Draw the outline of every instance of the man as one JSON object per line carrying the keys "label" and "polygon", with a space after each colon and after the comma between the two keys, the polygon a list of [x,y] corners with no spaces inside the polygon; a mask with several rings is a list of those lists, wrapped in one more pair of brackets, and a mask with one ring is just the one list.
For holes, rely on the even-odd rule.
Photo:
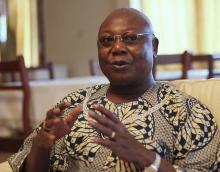
{"label": "man", "polygon": [[101,171],[158,171],[162,172],[183,171],[217,171],[220,136],[217,126],[213,117],[210,112],[205,106],[195,99],[177,90],[171,84],[155,82],[152,73],[153,59],[157,56],[158,40],[154,35],[150,21],[144,14],[134,9],[121,8],[114,11],[105,19],[100,28],[97,41],[100,65],[103,72],[110,82],[110,85],[99,85],[74,92],[65,97],[63,103],[48,111],[45,122],[28,137],[20,151],[9,159],[9,161],[14,171],[21,169],[24,171]]}

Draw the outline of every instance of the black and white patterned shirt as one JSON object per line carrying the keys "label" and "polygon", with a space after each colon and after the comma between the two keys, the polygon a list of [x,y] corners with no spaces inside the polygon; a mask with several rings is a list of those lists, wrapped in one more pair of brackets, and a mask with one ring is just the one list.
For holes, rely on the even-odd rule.
{"label": "black and white patterned shirt", "polygon": [[[106,108],[112,111],[134,137],[148,149],[155,151],[163,158],[172,164],[177,171],[202,172],[215,171],[220,170],[220,134],[214,119],[207,107],[196,99],[178,90],[173,86],[168,83],[159,82],[148,90],[135,101],[119,104],[112,102],[105,96],[109,85],[98,85],[85,89],[81,89],[70,94],[64,98],[64,101],[68,101],[74,106],[86,104],[87,108],[90,109],[91,105],[95,103],[101,104]],[[55,143],[50,159],[50,169],[47,171],[56,172],[80,172],[116,171],[121,172],[134,171],[138,171],[135,167],[133,163],[129,163],[122,160],[108,149],[93,142],[93,137],[105,137],[95,131],[92,127],[88,125],[88,115],[83,112],[78,118],[74,125],[69,133]],[[18,172],[31,148],[33,138],[39,131],[42,127],[38,127],[25,141],[19,152],[9,158],[9,163],[14,171]],[[65,114],[66,116],[71,109],[66,109]]]}

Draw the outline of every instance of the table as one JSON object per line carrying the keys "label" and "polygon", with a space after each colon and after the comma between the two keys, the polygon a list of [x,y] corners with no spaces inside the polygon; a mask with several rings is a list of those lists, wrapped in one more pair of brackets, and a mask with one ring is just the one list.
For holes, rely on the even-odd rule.
{"label": "table", "polygon": [[[84,77],[78,77],[62,79],[34,81],[30,81],[31,99],[31,120],[34,127],[44,120],[46,112],[62,99],[65,96],[73,91],[90,86],[103,83],[108,83],[108,79],[103,76],[88,76]],[[11,129],[21,128],[22,124],[21,119],[21,109],[22,93],[18,91],[11,92],[7,91],[3,92],[0,92],[0,135],[11,135]]]}

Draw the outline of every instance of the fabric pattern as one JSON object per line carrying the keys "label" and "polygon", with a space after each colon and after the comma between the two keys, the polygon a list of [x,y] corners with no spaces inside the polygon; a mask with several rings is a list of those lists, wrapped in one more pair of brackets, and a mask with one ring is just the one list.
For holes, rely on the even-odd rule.
{"label": "fabric pattern", "polygon": [[[176,90],[173,86],[168,83],[158,83],[148,90],[135,101],[120,104],[116,104],[110,101],[105,95],[109,85],[98,85],[86,89],[82,89],[72,93],[65,97],[64,100],[70,102],[74,107],[80,104],[86,103],[88,109],[90,109],[92,104],[96,103],[101,104],[115,114],[133,136],[148,149],[155,151],[163,158],[172,164],[179,171],[201,172],[214,171],[219,168],[219,159],[220,150],[219,146],[220,140],[220,134],[214,119],[207,107],[194,98],[183,93],[183,92]],[[51,162],[49,171],[53,172],[88,171],[115,171],[119,172],[138,171],[135,167],[133,163],[129,163],[122,160],[118,157],[110,150],[93,142],[93,137],[106,137],[101,134],[96,132],[88,124],[88,115],[84,111],[78,118],[70,132],[64,137],[57,141],[51,153]],[[25,158],[31,149],[31,140],[42,127],[38,127],[35,131],[27,140],[18,153],[13,156],[8,160],[14,171],[19,171]],[[67,116],[71,108],[65,110],[65,116]]]}

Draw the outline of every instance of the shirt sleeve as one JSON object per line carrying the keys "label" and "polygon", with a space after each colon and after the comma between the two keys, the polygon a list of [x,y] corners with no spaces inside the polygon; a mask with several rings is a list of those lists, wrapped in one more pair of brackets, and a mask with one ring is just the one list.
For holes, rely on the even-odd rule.
{"label": "shirt sleeve", "polygon": [[41,128],[42,127],[39,127],[35,129],[25,140],[23,144],[17,153],[14,154],[10,157],[9,157],[8,161],[13,171],[14,172],[19,172],[23,165],[24,161],[29,153],[31,149],[33,139],[37,134]]}

